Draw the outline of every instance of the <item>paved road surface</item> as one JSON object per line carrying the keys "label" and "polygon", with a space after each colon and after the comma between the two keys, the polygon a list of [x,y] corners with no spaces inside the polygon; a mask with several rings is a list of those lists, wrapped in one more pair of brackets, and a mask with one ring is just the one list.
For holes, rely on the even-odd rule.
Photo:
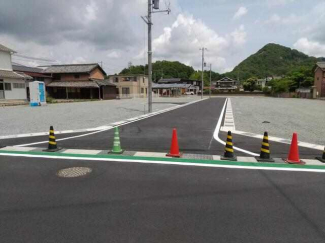
{"label": "paved road surface", "polygon": [[[178,165],[165,165],[65,160],[59,160],[39,158],[17,158],[1,156],[0,171],[1,186],[0,193],[0,234],[2,243],[45,243],[133,242],[178,242],[209,242],[214,243],[273,242],[308,242],[325,242],[325,223],[324,212],[325,190],[325,178],[323,173],[284,172],[176,166]],[[57,171],[71,166],[88,166],[94,170],[89,176],[77,178],[60,178],[55,175]]]}
{"label": "paved road surface", "polygon": [[[213,138],[213,134],[220,116],[225,100],[224,98],[216,98],[207,100],[139,121],[126,125],[120,126],[120,132],[123,149],[131,151],[166,152],[169,150],[172,131],[173,128],[177,128],[180,148],[183,152],[190,153],[210,154],[221,155],[224,151],[224,145],[220,144]],[[87,136],[81,138],[71,139],[59,142],[60,146],[67,149],[85,149],[106,150],[111,149],[113,142],[113,130],[111,130]],[[238,135],[234,135],[233,141],[236,146],[255,153],[259,153],[261,145],[261,141],[257,139]],[[273,157],[282,158],[286,158],[289,150],[289,145],[280,143],[271,142],[271,151]],[[13,145],[29,143],[48,140],[47,136],[37,137],[2,140],[5,145]],[[316,150],[304,148],[300,147],[300,153],[302,158],[308,158],[313,159],[322,153]],[[70,137],[79,134],[67,134],[57,136],[57,138]],[[220,138],[225,141],[226,139],[226,133],[220,131]],[[47,143],[38,145],[30,145],[36,147],[46,147]],[[250,156],[241,152],[236,152],[236,155]]]}

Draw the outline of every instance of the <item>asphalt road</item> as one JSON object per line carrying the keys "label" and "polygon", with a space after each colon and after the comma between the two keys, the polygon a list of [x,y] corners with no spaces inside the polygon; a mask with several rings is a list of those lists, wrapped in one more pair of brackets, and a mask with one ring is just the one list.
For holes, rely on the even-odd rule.
{"label": "asphalt road", "polygon": [[[222,243],[263,242],[268,243],[307,242],[320,243],[325,241],[325,220],[323,216],[325,195],[325,177],[323,173],[246,170],[150,164],[45,159],[41,158],[20,158],[0,156],[0,199],[0,237],[2,243],[45,243],[134,242],[178,242],[217,242]],[[73,166],[90,167],[94,171],[83,178],[60,178],[56,176],[58,170]]]}
{"label": "asphalt road", "polygon": [[[177,128],[180,150],[186,153],[192,153],[222,155],[225,147],[214,139],[213,135],[226,98],[213,98],[187,106],[143,120],[128,124],[120,127],[120,136],[123,149],[131,151],[166,152],[169,150],[171,141],[172,129]],[[84,149],[107,150],[111,149],[113,143],[114,131],[111,130],[87,136],[57,142],[59,146],[66,149]],[[233,135],[233,139],[234,145],[241,148],[255,153],[259,153],[261,146],[261,140],[239,135]],[[276,158],[286,158],[289,150],[289,145],[280,143],[270,142],[271,146],[271,155]],[[47,136],[37,137],[3,140],[4,145],[16,145],[48,140]],[[316,150],[301,147],[300,152],[301,158],[308,158],[313,159],[322,153]],[[57,136],[57,138],[71,137],[80,134],[67,134]],[[226,139],[226,132],[220,132],[220,137],[224,142]],[[236,151],[236,155],[241,156],[250,156],[247,154]],[[46,143],[30,146],[47,147]]]}

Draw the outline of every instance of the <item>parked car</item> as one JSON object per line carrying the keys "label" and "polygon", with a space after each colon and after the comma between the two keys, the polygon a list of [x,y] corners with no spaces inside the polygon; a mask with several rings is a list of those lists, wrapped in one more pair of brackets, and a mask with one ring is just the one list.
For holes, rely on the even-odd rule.
{"label": "parked car", "polygon": [[194,92],[193,91],[189,91],[184,93],[187,95],[194,95]]}

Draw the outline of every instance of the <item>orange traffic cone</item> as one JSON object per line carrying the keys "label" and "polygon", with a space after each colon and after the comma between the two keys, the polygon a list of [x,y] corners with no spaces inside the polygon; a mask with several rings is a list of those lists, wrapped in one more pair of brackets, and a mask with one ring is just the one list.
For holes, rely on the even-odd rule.
{"label": "orange traffic cone", "polygon": [[298,138],[297,133],[293,133],[293,135],[292,140],[288,157],[285,161],[286,163],[293,164],[305,164],[304,162],[300,160],[299,155],[298,142]]}
{"label": "orange traffic cone", "polygon": [[182,156],[182,155],[179,151],[179,147],[178,143],[177,132],[175,128],[174,127],[172,137],[172,141],[170,151],[166,156],[171,157],[178,157],[178,158]]}

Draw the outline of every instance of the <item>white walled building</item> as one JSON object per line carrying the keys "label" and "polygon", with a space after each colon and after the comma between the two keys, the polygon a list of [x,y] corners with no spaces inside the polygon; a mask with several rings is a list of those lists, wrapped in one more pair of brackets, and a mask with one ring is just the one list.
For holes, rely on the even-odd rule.
{"label": "white walled building", "polygon": [[12,68],[12,60],[11,55],[16,52],[0,44],[0,99],[17,100],[27,100],[27,90],[28,82],[25,81],[33,78],[23,73],[18,72],[14,72]]}

